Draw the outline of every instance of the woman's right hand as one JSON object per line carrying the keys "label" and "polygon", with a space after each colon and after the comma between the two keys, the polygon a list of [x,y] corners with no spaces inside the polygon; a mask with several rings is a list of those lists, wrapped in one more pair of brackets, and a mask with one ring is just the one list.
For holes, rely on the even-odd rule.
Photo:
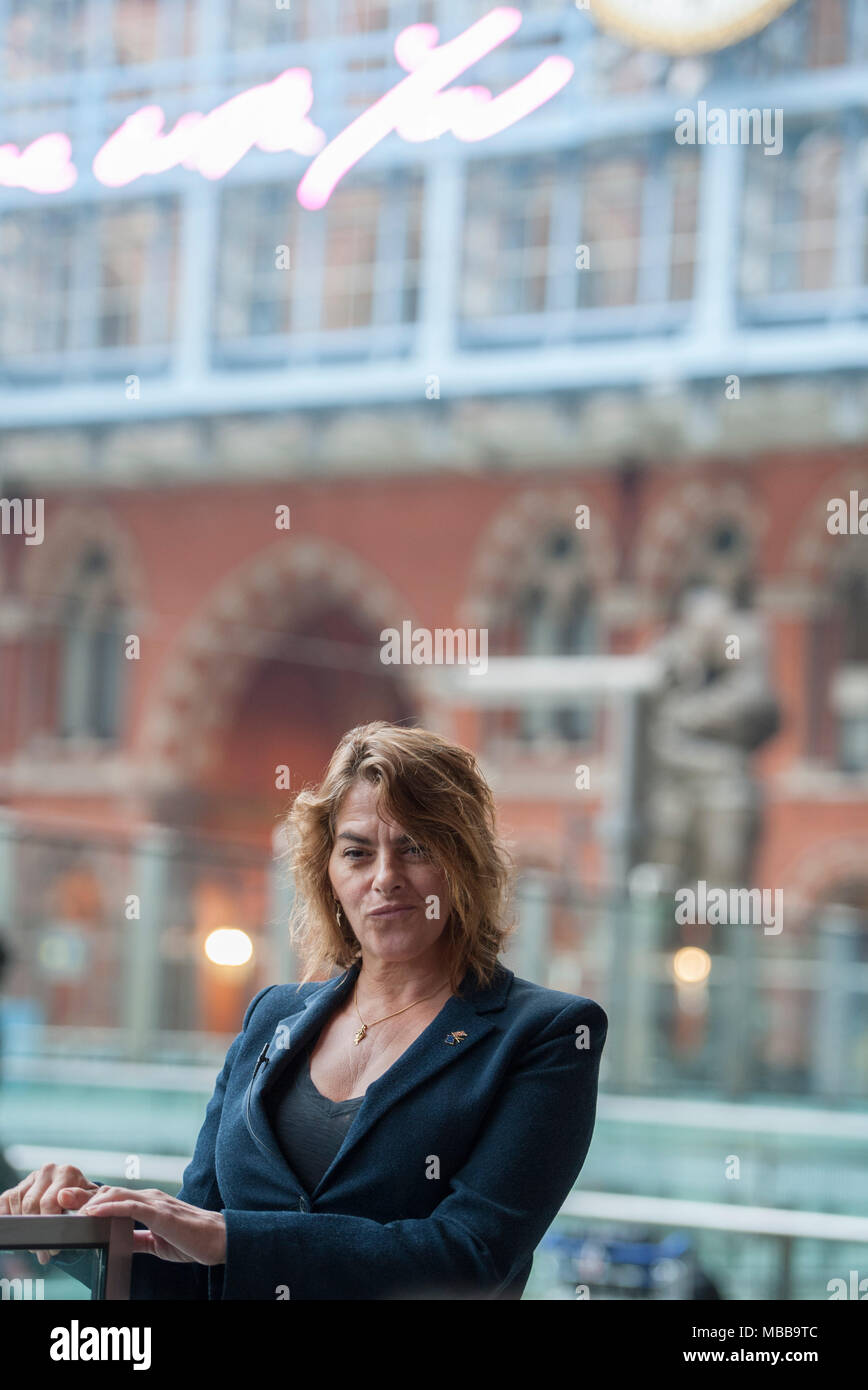
{"label": "woman's right hand", "polygon": [[[93,1183],[74,1165],[48,1163],[30,1173],[17,1184],[0,1194],[0,1215],[68,1214],[78,1208],[84,1200],[80,1194],[85,1193],[89,1199],[101,1186]],[[78,1190],[73,1201],[68,1196],[65,1206],[60,1203],[58,1194],[67,1187]],[[51,1256],[58,1254],[59,1250],[30,1252],[36,1254],[40,1264],[45,1264]]]}

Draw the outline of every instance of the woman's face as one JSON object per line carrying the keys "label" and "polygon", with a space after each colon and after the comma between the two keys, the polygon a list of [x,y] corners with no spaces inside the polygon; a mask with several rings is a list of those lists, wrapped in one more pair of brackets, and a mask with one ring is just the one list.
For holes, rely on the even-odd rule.
{"label": "woman's face", "polygon": [[366,781],[356,781],[345,796],[336,821],[335,841],[329,863],[329,876],[332,888],[366,956],[394,963],[414,960],[430,951],[441,936],[452,906],[445,875],[426,858],[423,847],[414,847],[400,825],[380,818],[377,808],[377,787]]}

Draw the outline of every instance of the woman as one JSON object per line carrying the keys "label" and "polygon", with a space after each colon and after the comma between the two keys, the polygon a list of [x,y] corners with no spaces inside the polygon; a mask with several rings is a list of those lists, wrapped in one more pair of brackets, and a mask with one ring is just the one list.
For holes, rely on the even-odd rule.
{"label": "woman", "polygon": [[[301,984],[270,985],[253,998],[218,1079],[180,1194],[95,1187],[78,1170],[48,1165],[0,1197],[0,1212],[80,1212],[132,1217],[145,1228],[135,1233],[132,1297],[238,1299],[519,1298],[530,1274],[533,1252],[576,1181],[590,1144],[607,1016],[595,1001],[521,981],[497,959],[508,935],[509,861],[496,835],[493,796],[471,753],[433,733],[379,721],[353,730],[340,741],[320,788],[298,794],[290,814],[294,881],[293,936],[306,962]],[[342,972],[325,983],[312,982],[323,969]]]}

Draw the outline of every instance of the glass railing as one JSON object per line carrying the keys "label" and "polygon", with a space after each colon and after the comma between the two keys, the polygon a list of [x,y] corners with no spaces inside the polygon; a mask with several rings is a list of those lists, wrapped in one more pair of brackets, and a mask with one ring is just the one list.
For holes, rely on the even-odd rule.
{"label": "glass railing", "polygon": [[589,1299],[654,1301],[665,1300],[785,1301],[858,1299],[860,1281],[868,1268],[868,1218],[740,1204],[684,1201],[589,1190],[579,1184],[539,1246],[524,1298],[539,1300]]}
{"label": "glass railing", "polygon": [[[126,1218],[100,1218],[75,1215],[0,1215],[0,1300],[129,1300],[133,1246],[133,1220]],[[40,1264],[35,1252],[52,1252],[53,1258],[46,1264]]]}

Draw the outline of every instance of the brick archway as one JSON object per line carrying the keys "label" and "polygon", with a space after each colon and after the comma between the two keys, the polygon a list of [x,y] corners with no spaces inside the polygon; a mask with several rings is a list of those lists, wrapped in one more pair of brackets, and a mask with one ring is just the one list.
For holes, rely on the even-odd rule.
{"label": "brick archway", "polygon": [[816,491],[794,532],[785,559],[786,575],[796,581],[814,586],[825,585],[835,571],[852,566],[862,567],[866,565],[864,536],[834,535],[827,530],[829,500],[836,497],[847,499],[851,490],[857,491],[861,497],[868,496],[868,472],[864,464],[858,464],[833,475]]}
{"label": "brick archway", "polygon": [[718,486],[702,480],[687,482],[673,482],[658,500],[640,528],[635,572],[637,588],[663,595],[689,566],[693,557],[696,538],[706,533],[715,521],[733,520],[742,527],[755,556],[768,521],[760,511],[756,499],[744,484],[733,480]]}
{"label": "brick archway", "polygon": [[868,874],[868,834],[842,838],[828,839],[801,851],[796,859],[792,860],[783,877],[783,882],[791,887],[785,890],[785,911],[787,899],[791,897],[791,910],[800,926],[806,921],[814,907],[821,901],[826,891],[846,879],[864,880]]}
{"label": "brick archway", "polygon": [[146,584],[143,566],[133,539],[108,507],[82,503],[64,506],[56,517],[47,517],[44,544],[34,548],[22,570],[21,593],[39,623],[56,620],[64,599],[72,584],[77,565],[86,547],[95,546],[105,550],[110,559],[117,590],[124,600],[131,630],[137,630],[146,614]]}
{"label": "brick archway", "polygon": [[590,526],[575,533],[580,537],[588,579],[600,591],[614,582],[617,571],[617,550],[610,522],[596,492],[578,482],[575,486],[551,491],[529,490],[521,493],[497,514],[482,536],[467,592],[461,606],[461,621],[469,626],[484,625],[495,622],[502,602],[513,592],[516,574],[528,557],[555,526],[574,527],[577,505],[586,504],[590,509]]}
{"label": "brick archway", "polygon": [[[226,724],[233,701],[258,663],[268,656],[285,630],[288,611],[296,621],[311,617],[323,603],[346,604],[376,632],[412,617],[405,599],[378,574],[351,553],[331,543],[309,540],[276,543],[225,577],[196,616],[191,619],[170,652],[143,719],[137,752],[155,790],[178,788],[208,765],[216,735]],[[423,667],[400,667],[400,676],[422,718],[430,717],[436,700]]]}

